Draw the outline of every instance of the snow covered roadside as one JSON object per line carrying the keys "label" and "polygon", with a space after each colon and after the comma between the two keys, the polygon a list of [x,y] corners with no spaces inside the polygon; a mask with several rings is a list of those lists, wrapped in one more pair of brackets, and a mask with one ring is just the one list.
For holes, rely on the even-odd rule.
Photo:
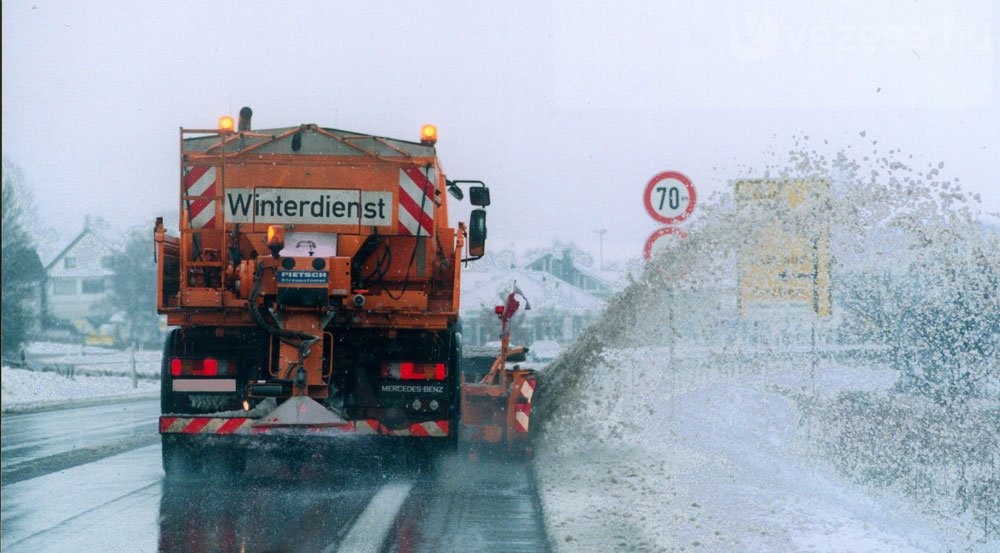
{"label": "snow covered roadside", "polygon": [[[969,543],[948,521],[931,519],[889,494],[870,494],[800,454],[804,442],[794,402],[761,381],[761,375],[668,374],[664,357],[648,351],[621,350],[604,355],[605,365],[592,372],[573,407],[549,422],[534,464],[549,536],[556,551],[854,551],[897,552],[994,551],[998,544]],[[825,371],[817,386],[824,392],[890,380],[875,371]],[[812,383],[798,371],[769,373],[766,382],[800,390]]]}
{"label": "snow covered roadside", "polygon": [[79,375],[71,379],[54,372],[41,372],[3,366],[0,370],[0,385],[2,385],[2,400],[0,406],[4,414],[12,414],[64,407],[89,405],[118,400],[156,398],[159,394],[159,380],[137,379],[138,388],[133,389],[131,378],[118,376],[85,376]]}
{"label": "snow covered roadside", "polygon": [[77,344],[67,344],[51,342],[31,342],[25,348],[26,362],[27,366],[73,372],[78,375],[103,376],[130,375],[134,359],[136,372],[139,377],[156,379],[159,377],[162,352],[158,350],[141,350],[133,352],[129,350],[121,350]]}

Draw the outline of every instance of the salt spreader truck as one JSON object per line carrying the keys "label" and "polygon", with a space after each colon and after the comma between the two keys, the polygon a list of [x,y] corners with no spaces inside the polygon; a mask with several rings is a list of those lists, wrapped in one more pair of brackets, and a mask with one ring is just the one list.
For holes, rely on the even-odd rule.
{"label": "salt spreader truck", "polygon": [[[252,110],[243,107],[237,124],[225,116],[215,129],[180,129],[180,236],[168,235],[160,217],[154,231],[158,276],[158,310],[174,326],[163,351],[160,430],[167,475],[200,468],[202,444],[277,439],[296,434],[318,439],[364,434],[399,440],[437,440],[442,444],[483,444],[523,451],[527,446],[531,402],[536,380],[532,371],[506,367],[507,357],[524,351],[509,347],[508,322],[520,304],[513,293],[498,310],[503,346],[486,374],[463,374],[459,300],[461,265],[484,255],[489,190],[481,181],[447,180],[436,152],[437,130],[429,125],[422,127],[419,143],[309,125],[251,131]],[[463,185],[473,207],[468,225],[449,226],[448,197],[464,200]],[[237,459],[226,468],[244,470],[246,448],[233,447]]]}

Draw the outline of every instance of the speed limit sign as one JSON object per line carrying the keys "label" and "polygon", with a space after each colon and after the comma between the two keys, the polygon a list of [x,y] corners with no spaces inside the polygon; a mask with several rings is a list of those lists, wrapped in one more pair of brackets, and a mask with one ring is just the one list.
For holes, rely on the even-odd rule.
{"label": "speed limit sign", "polygon": [[644,258],[649,261],[663,250],[672,246],[676,240],[687,238],[688,234],[678,228],[670,227],[664,227],[652,233],[648,238],[645,244],[644,251]]}
{"label": "speed limit sign", "polygon": [[688,218],[694,210],[696,202],[696,193],[691,181],[684,175],[675,171],[665,171],[654,176],[647,184],[644,195],[644,203],[647,211],[653,219],[664,224],[673,224],[681,222]]}

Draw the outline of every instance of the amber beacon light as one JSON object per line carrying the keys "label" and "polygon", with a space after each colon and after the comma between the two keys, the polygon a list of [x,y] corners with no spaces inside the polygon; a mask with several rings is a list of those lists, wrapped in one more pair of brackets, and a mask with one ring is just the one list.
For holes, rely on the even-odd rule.
{"label": "amber beacon light", "polygon": [[234,119],[230,116],[223,116],[219,118],[218,126],[219,130],[224,131],[232,131],[234,128]]}
{"label": "amber beacon light", "polygon": [[421,132],[421,143],[424,144],[433,146],[437,140],[437,128],[433,125],[427,124],[422,127]]}
{"label": "amber beacon light", "polygon": [[267,230],[266,239],[266,244],[271,251],[273,256],[276,258],[279,256],[279,252],[283,249],[285,240],[284,229],[281,225],[270,225]]}

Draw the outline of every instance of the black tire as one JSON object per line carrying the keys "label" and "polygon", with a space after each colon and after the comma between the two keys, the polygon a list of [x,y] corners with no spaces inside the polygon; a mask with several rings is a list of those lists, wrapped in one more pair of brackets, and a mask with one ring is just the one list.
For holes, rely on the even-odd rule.
{"label": "black tire", "polygon": [[162,435],[161,453],[163,469],[168,480],[175,480],[179,478],[196,478],[201,472],[200,458],[188,447],[175,436]]}
{"label": "black tire", "polygon": [[204,463],[201,468],[204,474],[223,482],[235,482],[244,473],[246,464],[246,451],[237,444],[216,444],[206,450],[204,457]]}
{"label": "black tire", "polygon": [[446,449],[453,452],[458,447],[458,433],[461,411],[461,378],[463,367],[463,357],[462,328],[461,321],[456,321],[449,330],[450,336],[449,360],[448,361],[449,373],[454,382],[449,422],[450,432]]}

